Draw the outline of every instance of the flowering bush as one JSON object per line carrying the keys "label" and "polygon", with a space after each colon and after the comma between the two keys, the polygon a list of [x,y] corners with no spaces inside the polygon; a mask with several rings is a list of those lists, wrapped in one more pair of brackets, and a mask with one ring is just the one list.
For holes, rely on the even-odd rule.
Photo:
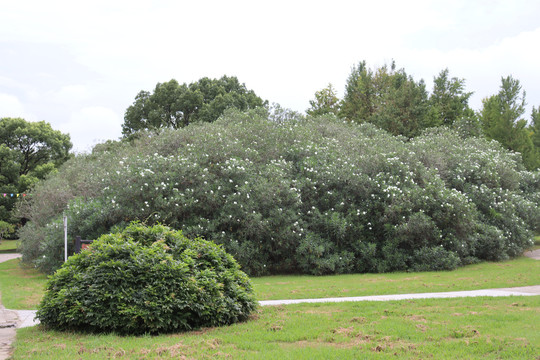
{"label": "flowering bush", "polygon": [[532,230],[540,224],[540,176],[523,169],[518,155],[504,150],[496,143],[473,137],[463,139],[454,131],[441,127],[411,140],[393,136],[368,124],[358,125],[343,122],[331,116],[306,119],[290,113],[284,121],[272,121],[263,109],[246,112],[230,111],[213,124],[194,124],[179,130],[164,130],[159,133],[141,133],[133,143],[108,143],[96,147],[91,155],[80,155],[68,162],[58,173],[36,187],[34,195],[22,210],[31,221],[20,233],[26,260],[48,271],[60,265],[52,262],[45,268],[41,259],[53,259],[54,243],[45,240],[55,236],[47,230],[60,219],[63,210],[69,217],[70,237],[96,238],[112,229],[122,229],[132,220],[164,224],[183,231],[188,236],[201,236],[224,246],[238,261],[246,272],[254,275],[297,272],[317,274],[351,272],[369,272],[414,269],[433,270],[446,269],[481,260],[503,259],[518,255],[532,243]]}
{"label": "flowering bush", "polygon": [[199,239],[188,239],[178,232],[163,226],[145,227],[138,224],[131,224],[123,232],[103,235],[87,249],[72,257],[50,278],[37,314],[42,324],[59,330],[110,331],[126,334],[157,333],[188,330],[203,327],[225,325],[245,320],[256,307],[251,284],[234,259],[220,247],[210,242]]}

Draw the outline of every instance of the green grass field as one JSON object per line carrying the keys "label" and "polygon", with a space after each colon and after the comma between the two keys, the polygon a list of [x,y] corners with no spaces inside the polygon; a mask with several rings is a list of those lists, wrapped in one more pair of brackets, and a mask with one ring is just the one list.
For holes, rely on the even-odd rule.
{"label": "green grass field", "polygon": [[275,276],[255,278],[252,279],[257,296],[259,300],[276,299],[291,299],[378,295],[453,291],[523,286],[540,284],[540,261],[535,260],[524,257],[509,261],[497,263],[484,263],[466,266],[453,271],[441,272],[372,274],[358,274],[314,277],[316,276]]}
{"label": "green grass field", "polygon": [[540,333],[537,326],[540,321],[540,296],[526,297],[494,298],[431,299],[408,301],[317,304],[304,304],[261,308],[258,313],[246,322],[227,327],[203,329],[191,332],[158,336],[122,337],[111,335],[91,335],[49,331],[36,327],[18,330],[14,358],[19,359],[205,359],[214,358],[247,359],[414,359],[426,358],[447,359],[535,359],[540,352]]}
{"label": "green grass field", "polygon": [[22,267],[20,265],[20,259],[15,259],[6,262],[0,263],[0,291],[2,304],[9,309],[35,309],[43,296],[45,283],[48,277],[34,269]]}
{"label": "green grass field", "polygon": [[[397,273],[381,274],[360,274],[325,276],[275,276],[252,278],[257,300],[316,298],[415,293],[468,290],[535,285],[540,284],[540,261],[522,257],[510,261],[495,263],[485,263],[467,266],[450,272]],[[4,307],[12,309],[35,309],[43,294],[45,284],[47,277],[33,269],[19,267],[20,259],[0,263],[0,290]]]}
{"label": "green grass field", "polygon": [[[228,327],[205,329],[184,333],[157,336],[123,337],[108,334],[98,335],[51,331],[38,326],[17,330],[14,358],[19,359],[189,359],[222,358],[241,359],[383,359],[390,358],[417,359],[421,358],[460,359],[482,358],[491,359],[533,359],[539,354],[540,334],[536,329],[540,318],[540,296],[528,297],[439,299],[327,304],[304,304],[261,308],[249,321]],[[279,276],[252,278],[258,300],[412,293],[536,285],[540,284],[540,261],[523,257],[505,262],[470,265],[451,272],[368,274],[329,276]],[[16,309],[34,309],[42,297],[46,276],[28,268],[21,268],[19,259],[0,264],[0,290],[5,307]]]}
{"label": "green grass field", "polygon": [[15,253],[18,245],[18,240],[2,240],[0,244],[0,253]]}

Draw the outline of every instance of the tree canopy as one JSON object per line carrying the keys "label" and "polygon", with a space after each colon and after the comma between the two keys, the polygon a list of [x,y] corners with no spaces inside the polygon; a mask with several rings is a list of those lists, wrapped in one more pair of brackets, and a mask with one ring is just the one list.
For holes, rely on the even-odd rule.
{"label": "tree canopy", "polygon": [[12,217],[12,210],[18,198],[2,194],[23,193],[39,180],[44,178],[57,168],[69,158],[69,152],[72,147],[69,135],[53,129],[50,124],[44,121],[38,122],[28,122],[21,118],[0,118],[0,220],[16,222]]}
{"label": "tree canopy", "polygon": [[367,122],[372,123],[388,131],[394,135],[403,135],[407,137],[413,137],[419,135],[421,130],[431,125],[428,109],[428,95],[423,80],[417,82],[402,69],[397,70],[394,61],[389,68],[387,64],[373,71],[367,67],[366,62],[362,61],[352,69],[346,84],[345,94],[340,114],[348,120],[360,123]]}
{"label": "tree canopy", "polygon": [[485,133],[487,137],[496,140],[509,149],[521,153],[524,164],[529,170],[540,167],[540,147],[537,146],[534,141],[538,136],[538,112],[534,107],[532,113],[532,124],[529,125],[528,121],[524,118],[526,102],[526,94],[519,81],[511,76],[501,78],[500,92],[483,100],[483,107],[480,113],[481,122]]}
{"label": "tree canopy", "polygon": [[346,82],[344,98],[340,100],[331,85],[315,93],[315,99],[310,101],[311,107],[305,111],[308,115],[315,116],[332,113],[349,121],[359,123],[371,123],[395,135],[402,135],[410,139],[419,135],[427,128],[444,126],[456,129],[463,137],[478,136],[496,140],[508,149],[521,153],[524,165],[529,170],[540,168],[540,110],[533,107],[530,122],[523,117],[525,110],[525,94],[519,81],[510,76],[502,78],[499,93],[483,100],[483,108],[476,113],[468,104],[472,93],[465,90],[465,80],[450,76],[448,68],[443,70],[433,79],[433,91],[429,95],[423,80],[416,81],[402,69],[397,69],[395,62],[373,69],[369,68],[364,60],[353,67]]}
{"label": "tree canopy", "polygon": [[429,100],[431,106],[435,117],[433,121],[434,125],[442,125],[451,126],[461,119],[467,117],[474,117],[474,111],[469,107],[468,103],[470,98],[473,93],[465,91],[465,80],[454,77],[449,78],[449,70],[446,69],[440,72],[438,76],[434,78],[434,88]]}
{"label": "tree canopy", "polygon": [[338,115],[340,110],[340,101],[331,83],[327,87],[315,93],[315,100],[309,100],[311,107],[305,111],[308,115],[315,116],[323,115],[331,113],[331,114]]}
{"label": "tree canopy", "polygon": [[137,94],[134,102],[126,111],[122,128],[123,135],[127,137],[140,130],[167,128],[182,128],[193,122],[213,122],[228,108],[236,108],[240,110],[246,110],[265,105],[267,102],[258,97],[253,90],[248,90],[244,84],[239,82],[236,77],[223,76],[219,79],[202,78],[196,82],[189,84],[180,84],[174,79],[164,83],[157,83],[153,93],[142,91]]}

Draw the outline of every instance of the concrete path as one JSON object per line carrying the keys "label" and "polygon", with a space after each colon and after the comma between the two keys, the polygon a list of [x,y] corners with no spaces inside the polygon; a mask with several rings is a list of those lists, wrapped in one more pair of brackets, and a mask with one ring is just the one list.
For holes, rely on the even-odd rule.
{"label": "concrete path", "polygon": [[373,301],[388,301],[414,299],[439,298],[475,297],[484,296],[494,297],[515,296],[529,296],[540,295],[540,285],[534,286],[497,289],[490,289],[466,291],[443,292],[435,293],[424,293],[408,294],[386,295],[330,298],[312,299],[278,300],[259,301],[260,305],[264,306],[293,304],[306,303],[344,302]]}
{"label": "concrete path", "polygon": [[532,258],[536,260],[540,260],[540,249],[538,249],[536,250],[527,251],[524,253],[524,257],[525,256]]}
{"label": "concrete path", "polygon": [[6,254],[0,254],[0,263],[3,262],[17,258],[23,257],[22,256],[22,254],[14,253],[8,253]]}
{"label": "concrete path", "polygon": [[[388,301],[414,299],[439,298],[477,297],[483,296],[492,297],[523,296],[531,296],[540,295],[540,285],[521,287],[510,288],[492,289],[431,293],[404,294],[368,296],[331,298],[307,299],[281,300],[275,300],[259,301],[260,306],[269,306],[284,305],[304,303],[350,302],[369,301]],[[40,320],[34,320],[36,310],[8,310],[16,313],[21,320],[17,327],[20,328],[37,325]]]}
{"label": "concrete path", "polygon": [[9,359],[12,354],[12,349],[11,345],[15,338],[16,334],[16,328],[18,324],[19,320],[18,316],[15,312],[7,310],[2,306],[0,304],[0,359],[2,360]]}

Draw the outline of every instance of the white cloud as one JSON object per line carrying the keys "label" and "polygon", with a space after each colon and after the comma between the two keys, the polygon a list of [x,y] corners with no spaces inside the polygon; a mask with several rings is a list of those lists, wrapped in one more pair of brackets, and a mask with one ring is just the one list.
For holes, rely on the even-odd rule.
{"label": "white cloud", "polygon": [[[7,2],[0,13],[0,92],[15,97],[22,108],[50,122],[55,129],[69,128],[77,148],[85,148],[96,139],[118,138],[124,112],[140,90],[152,90],[156,83],[176,79],[181,83],[195,81],[202,77],[236,76],[261,97],[298,111],[304,111],[316,91],[332,83],[341,96],[352,66],[365,59],[370,67],[378,67],[395,59],[398,67],[402,67],[417,80],[423,78],[428,85],[441,69],[448,67],[451,75],[466,79],[467,91],[476,91],[471,105],[478,109],[482,98],[498,92],[501,76],[512,74],[521,81],[531,104],[540,105],[540,76],[537,64],[540,39],[537,17],[540,3],[527,0],[437,1],[423,0],[335,1],[307,0],[290,1],[204,0],[193,2],[167,0],[158,2],[97,0],[90,2],[24,0]],[[91,120],[102,128],[94,135],[86,122]]]}
{"label": "white cloud", "polygon": [[406,71],[413,74],[416,80],[422,78],[431,86],[433,77],[445,68],[449,68],[451,76],[466,79],[466,91],[474,91],[471,101],[471,106],[478,110],[482,105],[481,100],[497,93],[501,83],[500,78],[510,75],[519,80],[523,88],[527,93],[528,111],[527,118],[530,114],[530,109],[534,104],[537,108],[540,104],[540,72],[537,66],[537,60],[540,56],[540,52],[534,44],[540,43],[540,27],[532,31],[526,31],[510,37],[506,37],[494,44],[481,48],[470,49],[460,48],[445,51],[436,49],[416,50],[402,50],[404,62],[397,63],[399,67],[405,67]]}
{"label": "white cloud", "polygon": [[97,107],[85,107],[72,114],[69,122],[58,127],[61,132],[70,134],[72,142],[74,145],[74,151],[79,152],[85,152],[90,151],[92,147],[98,143],[111,139],[118,139],[121,135],[121,129],[122,121],[120,116],[114,111],[105,107],[95,106]]}
{"label": "white cloud", "polygon": [[22,102],[15,96],[3,93],[0,93],[0,117],[11,117],[15,118],[19,117],[29,121],[35,120],[33,116],[26,111],[24,106]]}
{"label": "white cloud", "polygon": [[80,103],[90,98],[90,93],[86,86],[82,85],[67,85],[62,87],[57,91],[53,92],[53,99],[57,102],[66,104],[75,105]]}

